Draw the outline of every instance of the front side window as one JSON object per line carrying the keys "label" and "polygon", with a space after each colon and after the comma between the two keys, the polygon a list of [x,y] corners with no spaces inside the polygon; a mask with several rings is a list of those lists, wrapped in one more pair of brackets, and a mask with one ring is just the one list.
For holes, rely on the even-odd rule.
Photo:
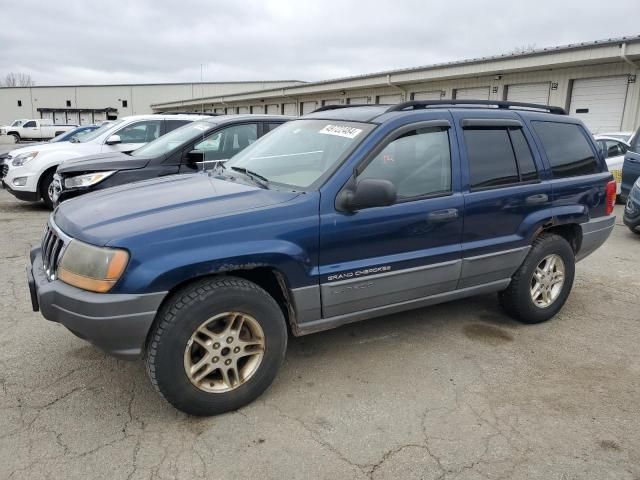
{"label": "front side window", "polygon": [[445,193],[451,191],[451,160],[448,133],[447,129],[433,128],[411,130],[392,141],[370,162],[358,176],[358,179],[370,178],[387,180],[394,184],[398,197],[402,199]]}
{"label": "front side window", "polygon": [[161,120],[151,120],[147,121],[137,122],[126,126],[114,133],[120,136],[121,142],[125,144],[128,143],[147,143],[154,140],[160,136]]}
{"label": "front side window", "polygon": [[23,128],[31,128],[36,127],[36,122],[34,121],[27,121],[23,126]]}
{"label": "front side window", "polygon": [[139,157],[155,157],[170,152],[175,149],[182,146],[188,142],[203,137],[204,133],[212,128],[215,124],[204,121],[189,123],[166,134],[132,152],[129,155]]}
{"label": "front side window", "polygon": [[99,128],[77,139],[74,139],[74,142],[85,143],[95,139],[106,133],[110,131],[112,132],[122,124],[125,120],[120,119],[114,122],[103,123]]}
{"label": "front side window", "polygon": [[555,178],[560,178],[591,174],[600,172],[601,170],[596,157],[587,139],[579,125],[566,123],[535,121],[531,123],[539,137],[551,165],[552,172]]}
{"label": "front side window", "polygon": [[305,188],[317,186],[340,162],[351,151],[357,146],[375,126],[366,123],[325,120],[305,119],[285,123],[235,156],[226,164],[228,168],[233,167],[243,168],[258,174],[272,182],[295,188]]}
{"label": "front side window", "polygon": [[223,129],[207,137],[194,146],[194,150],[198,150],[204,152],[205,160],[221,160],[230,158],[253,143],[257,140],[257,124],[253,123],[251,124],[244,124],[231,126]]}
{"label": "front side window", "polygon": [[604,150],[607,158],[609,158],[623,155],[626,153],[627,149],[626,145],[620,142],[613,140],[604,140]]}

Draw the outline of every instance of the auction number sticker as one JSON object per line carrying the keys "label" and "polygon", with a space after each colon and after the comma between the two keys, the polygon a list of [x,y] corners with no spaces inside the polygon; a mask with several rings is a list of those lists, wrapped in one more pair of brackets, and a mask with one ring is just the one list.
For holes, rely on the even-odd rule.
{"label": "auction number sticker", "polygon": [[348,126],[336,125],[331,125],[327,125],[318,132],[321,134],[334,135],[352,139],[359,135],[363,130],[358,128]]}

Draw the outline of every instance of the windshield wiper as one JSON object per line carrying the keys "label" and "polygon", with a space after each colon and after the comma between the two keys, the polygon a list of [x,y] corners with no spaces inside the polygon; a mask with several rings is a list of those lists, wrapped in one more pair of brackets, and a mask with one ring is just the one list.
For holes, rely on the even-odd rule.
{"label": "windshield wiper", "polygon": [[269,180],[265,177],[255,172],[248,170],[244,167],[240,167],[232,166],[231,169],[238,172],[242,173],[251,179],[255,183],[263,188],[268,189]]}

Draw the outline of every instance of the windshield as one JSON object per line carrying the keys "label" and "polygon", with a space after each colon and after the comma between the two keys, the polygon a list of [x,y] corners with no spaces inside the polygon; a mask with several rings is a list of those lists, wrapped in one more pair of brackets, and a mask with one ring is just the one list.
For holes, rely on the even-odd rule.
{"label": "windshield", "polygon": [[23,121],[21,120],[17,120],[15,121],[10,125],[13,127],[18,127],[22,125],[23,123]]}
{"label": "windshield", "polygon": [[103,124],[101,127],[93,131],[74,140],[76,142],[84,143],[95,139],[99,137],[104,133],[120,125],[126,120],[121,119],[113,122]]}
{"label": "windshield", "polygon": [[326,173],[333,169],[347,154],[353,150],[374,127],[370,124],[352,122],[321,120],[305,120],[289,122],[277,128],[235,156],[225,164],[227,168],[245,169],[269,181],[297,188],[305,189],[312,186]]}
{"label": "windshield", "polygon": [[203,121],[191,123],[174,130],[167,134],[151,142],[132,152],[130,156],[141,157],[155,157],[169,152],[176,148],[181,146],[193,139],[197,138],[213,127],[214,123]]}
{"label": "windshield", "polygon": [[86,135],[96,129],[91,127],[79,127],[67,132],[62,133],[50,140],[52,143],[65,141],[69,141],[75,138],[79,138]]}

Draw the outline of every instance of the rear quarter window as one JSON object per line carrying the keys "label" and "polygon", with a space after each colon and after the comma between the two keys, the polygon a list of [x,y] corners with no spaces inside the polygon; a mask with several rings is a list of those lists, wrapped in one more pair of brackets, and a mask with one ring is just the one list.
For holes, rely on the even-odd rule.
{"label": "rear quarter window", "polygon": [[579,125],[566,123],[533,121],[532,126],[539,137],[551,166],[552,173],[555,178],[561,178],[592,174],[600,172],[602,168],[583,130]]}

